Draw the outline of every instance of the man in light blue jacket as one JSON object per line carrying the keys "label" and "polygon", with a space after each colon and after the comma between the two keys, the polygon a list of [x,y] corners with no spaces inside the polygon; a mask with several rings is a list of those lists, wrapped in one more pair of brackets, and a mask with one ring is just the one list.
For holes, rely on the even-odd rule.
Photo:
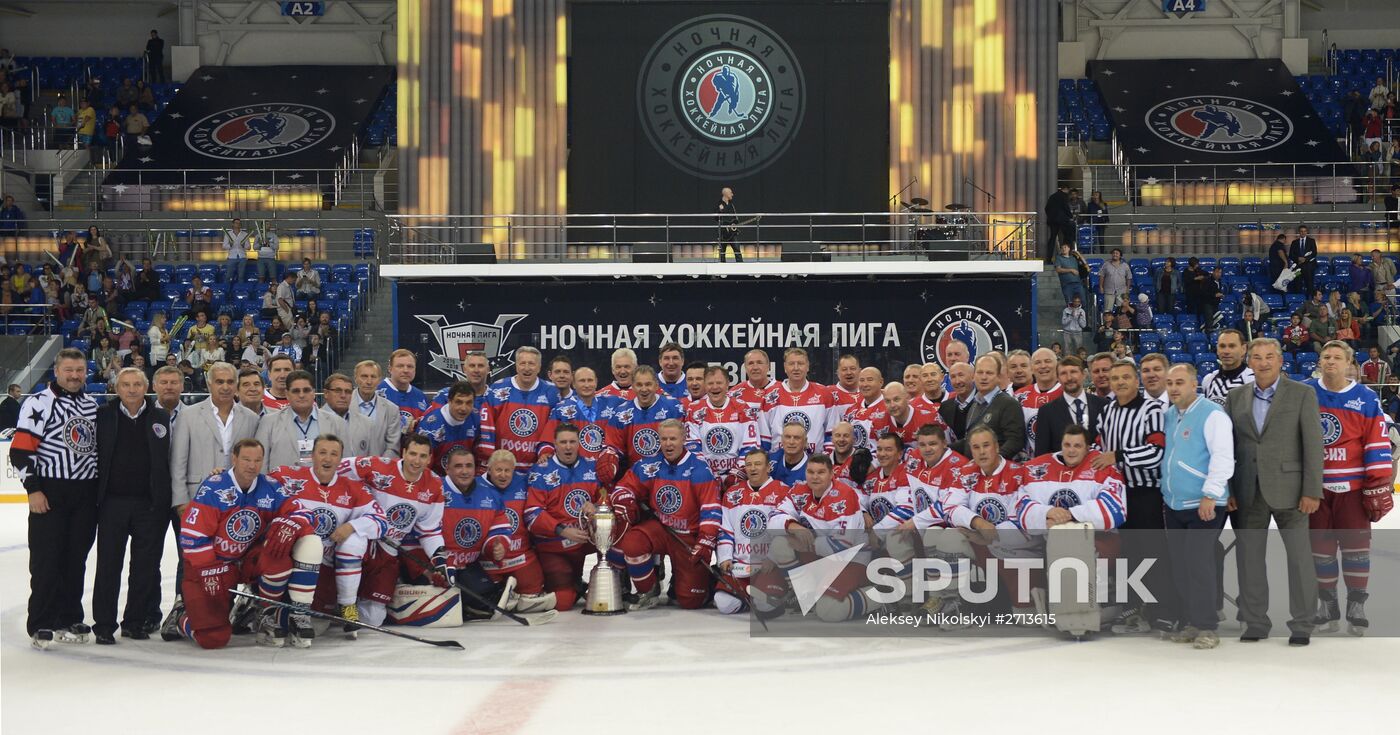
{"label": "man in light blue jacket", "polygon": [[1200,650],[1218,646],[1216,601],[1219,572],[1215,548],[1224,524],[1229,496],[1228,482],[1234,471],[1233,425],[1229,417],[1219,405],[1196,394],[1197,370],[1192,364],[1176,364],[1168,371],[1166,383],[1171,405],[1164,416],[1165,456],[1162,465],[1162,491],[1166,507],[1164,514],[1173,577],[1180,600],[1182,629],[1171,638],[1174,642],[1191,643]]}

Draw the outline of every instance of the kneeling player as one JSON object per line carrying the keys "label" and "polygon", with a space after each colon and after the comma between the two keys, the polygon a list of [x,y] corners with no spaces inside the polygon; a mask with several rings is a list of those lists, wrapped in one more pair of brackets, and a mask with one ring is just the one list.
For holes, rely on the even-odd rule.
{"label": "kneeling player", "polygon": [[528,497],[525,509],[525,522],[531,533],[530,543],[536,552],[543,575],[544,587],[555,596],[555,609],[562,612],[571,609],[581,593],[583,565],[588,556],[596,551],[587,528],[601,490],[595,462],[580,454],[580,431],[573,423],[556,424],[553,433],[554,454],[532,468],[528,480]]}
{"label": "kneeling player", "polygon": [[[935,510],[937,501],[956,481],[959,473],[970,461],[948,448],[945,433],[941,426],[926,423],[916,432],[918,463],[909,475],[915,514],[899,525],[899,531],[886,539],[887,554],[906,563],[917,553],[944,560],[951,570],[947,584],[933,597],[924,601],[922,606],[925,611],[943,613],[946,620],[954,621],[961,611],[961,599],[958,593],[960,563],[970,559],[975,555],[971,545],[959,530],[951,528]],[[950,622],[940,625],[945,629],[957,627],[957,623]]]}
{"label": "kneeling player", "polygon": [[[745,454],[743,469],[746,478],[723,493],[720,528],[716,551],[719,569],[728,584],[717,587],[714,597],[715,606],[722,613],[729,615],[747,610],[747,589],[751,584],[767,598],[782,595],[784,591],[780,576],[759,572],[759,567],[769,553],[767,530],[770,518],[787,495],[789,488],[768,475],[768,457],[759,447],[753,447]],[[743,598],[735,596],[734,592],[742,592]],[[770,610],[759,609],[760,615]]]}
{"label": "kneeling player", "polygon": [[486,473],[478,477],[473,488],[473,497],[478,493],[494,493],[497,505],[497,513],[486,535],[480,560],[481,568],[498,581],[510,576],[514,579],[517,596],[511,598],[505,608],[522,613],[537,613],[554,609],[557,603],[555,593],[544,591],[543,576],[539,562],[531,545],[524,519],[528,492],[525,476],[516,472],[516,456],[508,450],[497,450],[489,457]]}
{"label": "kneeling player", "polygon": [[609,552],[609,560],[615,567],[626,570],[639,594],[630,609],[648,609],[661,602],[653,555],[669,556],[675,581],[677,605],[691,610],[703,606],[709,596],[711,579],[707,568],[716,546],[720,513],[717,483],[704,460],[686,449],[686,428],[680,420],[668,419],[659,424],[661,456],[639,460],[627,472],[611,493],[611,506],[631,526]]}

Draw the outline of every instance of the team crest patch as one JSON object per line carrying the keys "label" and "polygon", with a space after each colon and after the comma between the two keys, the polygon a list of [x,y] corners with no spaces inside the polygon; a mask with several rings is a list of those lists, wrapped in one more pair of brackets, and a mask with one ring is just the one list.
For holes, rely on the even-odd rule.
{"label": "team crest patch", "polygon": [[225,531],[231,541],[240,544],[246,544],[252,541],[257,535],[261,526],[261,520],[257,512],[250,509],[244,508],[232,513],[226,522]]}
{"label": "team crest patch", "polygon": [[746,537],[751,539],[756,538],[766,531],[768,518],[767,514],[760,510],[752,509],[743,514],[740,519],[739,526],[740,532]]}
{"label": "team crest patch", "polygon": [[659,453],[660,449],[659,440],[659,434],[656,430],[649,428],[645,428],[636,432],[633,437],[632,443],[634,451],[641,456],[654,456]]}
{"label": "team crest patch", "polygon": [[1027,474],[1034,480],[1042,480],[1048,475],[1048,467],[1040,464],[1032,464],[1026,466]]}
{"label": "team crest patch", "polygon": [[1061,488],[1053,493],[1050,498],[1050,505],[1059,508],[1066,509],[1075,507],[1081,504],[1081,499],[1078,493],[1070,488]]}
{"label": "team crest patch", "polygon": [[94,422],[80,416],[69,419],[63,431],[64,441],[70,451],[79,454],[89,454],[95,450],[95,439],[96,435]]}
{"label": "team crest patch", "polygon": [[744,493],[742,489],[735,489],[728,492],[726,496],[727,501],[732,505],[737,505],[742,501]]}
{"label": "team crest patch", "polygon": [[391,525],[396,529],[402,531],[406,531],[411,528],[416,518],[417,512],[416,508],[410,503],[398,503],[386,510],[385,515]]}
{"label": "team crest patch", "polygon": [[729,455],[733,451],[736,441],[733,432],[725,426],[716,426],[707,431],[704,438],[706,452],[711,455]]}
{"label": "team crest patch", "polygon": [[338,524],[337,517],[329,508],[319,507],[311,510],[314,533],[323,539],[328,538],[334,531]]}
{"label": "team crest patch", "polygon": [[509,525],[509,533],[514,534],[520,527],[520,519],[518,514],[511,508],[507,508],[503,510]]}
{"label": "team crest patch", "polygon": [[185,133],[186,146],[202,155],[223,160],[261,160],[299,153],[320,144],[327,139],[337,126],[334,116],[322,108],[296,103],[261,103],[228,108],[204,117],[190,126]]}
{"label": "team crest patch", "polygon": [[658,489],[655,496],[656,502],[656,510],[660,513],[667,515],[671,515],[679,511],[683,503],[681,491],[675,485],[665,485]]}
{"label": "team crest patch", "polygon": [[995,350],[1005,352],[1008,348],[1007,336],[1000,322],[987,311],[979,307],[968,305],[960,305],[945,309],[933,317],[923,330],[921,340],[921,354],[925,362],[937,361],[946,372],[950,367],[948,351],[954,342],[960,342],[967,347],[970,363],[975,362],[977,357]]}
{"label": "team crest patch", "polygon": [[509,430],[517,437],[526,438],[534,435],[539,425],[538,415],[527,409],[521,408],[512,412],[509,418]]}
{"label": "team crest patch", "polygon": [[884,518],[893,508],[892,502],[885,498],[881,497],[870,500],[869,507],[869,511],[873,519],[878,521]]}
{"label": "team crest patch", "polygon": [[1232,153],[1264,151],[1281,145],[1293,135],[1293,125],[1288,116],[1270,106],[1249,99],[1225,96],[1208,95],[1178,98],[1161,102],[1150,109],[1145,116],[1146,125],[1158,137],[1180,147],[1207,153]]}
{"label": "team crest patch", "polygon": [[782,426],[786,426],[795,424],[801,426],[810,436],[811,428],[811,417],[805,413],[800,411],[793,411],[788,413],[783,417]]}
{"label": "team crest patch", "polygon": [[855,422],[852,424],[854,439],[854,446],[859,447],[867,447],[869,444],[869,429],[865,422]]}
{"label": "team crest patch", "polygon": [[1340,421],[1333,413],[1321,412],[1321,425],[1323,444],[1326,446],[1330,446],[1340,439],[1342,434],[1342,426]]}
{"label": "team crest patch", "polygon": [[588,492],[580,488],[575,488],[566,493],[564,499],[564,506],[567,513],[575,518],[582,518],[584,506],[593,500]]}
{"label": "team crest patch", "polygon": [[755,174],[779,158],[788,148],[800,128],[805,110],[805,84],[801,66],[787,43],[767,26],[740,15],[715,14],[695,18],[676,25],[660,36],[643,61],[636,86],[642,126],[655,149],[676,168],[701,178],[729,180]]}
{"label": "team crest patch", "polygon": [[580,445],[585,452],[592,453],[602,452],[604,445],[604,433],[602,429],[594,424],[589,424],[581,428],[579,435]]}
{"label": "team crest patch", "polygon": [[453,537],[459,548],[468,549],[474,546],[481,537],[481,526],[475,518],[464,518],[458,522],[453,530]]}
{"label": "team crest patch", "polygon": [[165,425],[160,423],[156,423],[152,425],[152,432],[156,438],[161,439],[166,437],[168,431]]}
{"label": "team crest patch", "polygon": [[977,515],[994,524],[999,524],[1008,520],[1006,510],[1002,503],[992,498],[987,498],[979,502],[973,510]]}
{"label": "team crest patch", "polygon": [[921,512],[933,506],[932,499],[927,491],[923,488],[919,488],[914,494],[915,508],[917,512]]}

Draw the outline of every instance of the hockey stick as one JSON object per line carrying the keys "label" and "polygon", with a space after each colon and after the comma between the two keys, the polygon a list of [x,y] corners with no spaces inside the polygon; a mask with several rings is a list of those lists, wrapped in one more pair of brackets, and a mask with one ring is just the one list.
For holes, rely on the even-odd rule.
{"label": "hockey stick", "polygon": [[[515,622],[521,625],[528,626],[532,624],[529,620],[520,616],[505,610],[498,605],[478,596],[475,592],[460,585],[454,585],[461,593],[482,607],[488,607]],[[400,559],[411,558],[414,563],[423,568],[424,572],[430,575],[436,571],[403,550],[401,545],[387,538],[380,538],[379,541],[396,550]]]}
{"label": "hockey stick", "polygon": [[[727,581],[722,574],[716,571],[707,563],[704,567],[713,578],[731,594],[744,602],[755,613],[755,617],[766,632],[770,631],[765,620],[757,613],[757,609],[748,593],[738,589]],[[658,517],[658,523],[674,540],[685,548],[694,556],[694,548],[689,545],[678,532],[661,522]],[[657,515],[654,509],[646,507],[653,515]]]}
{"label": "hockey stick", "polygon": [[464,646],[454,640],[433,640],[419,637],[359,621],[353,621],[334,615],[282,601],[273,600],[254,593],[245,592],[237,589],[229,589],[233,595],[246,598],[297,612],[303,612],[312,616],[390,635],[438,647],[452,648],[458,650],[465,650]]}

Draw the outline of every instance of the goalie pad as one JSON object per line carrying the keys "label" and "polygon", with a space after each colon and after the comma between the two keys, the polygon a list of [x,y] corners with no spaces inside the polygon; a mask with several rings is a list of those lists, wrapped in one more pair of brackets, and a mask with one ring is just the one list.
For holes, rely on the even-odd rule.
{"label": "goalie pad", "polygon": [[[1054,616],[1055,628],[1074,636],[1081,636],[1088,632],[1099,632],[1101,619],[1097,599],[1099,587],[1107,585],[1107,580],[1098,578],[1094,527],[1086,523],[1066,523],[1045,531],[1047,582],[1049,586],[1047,611]],[[1073,568],[1053,568],[1056,559],[1079,559],[1088,573],[1086,580],[1081,580],[1079,571]],[[1059,591],[1058,600],[1052,592],[1057,586]]]}
{"label": "goalie pad", "polygon": [[444,589],[439,587],[426,585],[397,585],[387,611],[389,621],[395,624],[418,627],[455,627],[463,624],[463,606],[460,592],[455,588]]}

